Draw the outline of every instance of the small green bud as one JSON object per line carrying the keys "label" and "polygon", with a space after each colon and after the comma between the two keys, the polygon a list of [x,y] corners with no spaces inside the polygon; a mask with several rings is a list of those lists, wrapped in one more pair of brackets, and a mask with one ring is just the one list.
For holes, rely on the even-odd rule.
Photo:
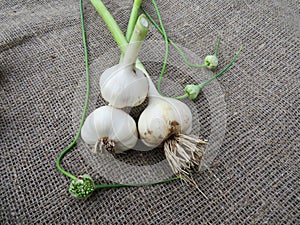
{"label": "small green bud", "polygon": [[197,98],[198,94],[199,94],[200,90],[201,89],[199,85],[189,84],[191,85],[186,85],[185,89],[184,90],[190,99],[193,100],[196,98]]}
{"label": "small green bud", "polygon": [[206,56],[204,61],[207,68],[211,70],[216,69],[216,68],[218,65],[218,58],[214,55],[210,55]]}
{"label": "small green bud", "polygon": [[95,186],[93,181],[91,177],[89,175],[85,174],[86,175],[77,176],[79,177],[75,180],[72,180],[72,181],[69,187],[69,192],[73,197],[81,199],[89,196],[95,190]]}

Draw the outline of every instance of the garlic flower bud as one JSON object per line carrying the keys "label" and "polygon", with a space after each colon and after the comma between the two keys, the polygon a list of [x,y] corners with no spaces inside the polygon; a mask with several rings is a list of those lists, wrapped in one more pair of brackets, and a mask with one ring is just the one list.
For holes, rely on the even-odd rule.
{"label": "garlic flower bud", "polygon": [[102,152],[105,150],[111,151],[113,153],[120,153],[132,148],[136,145],[137,139],[137,131],[136,124],[134,120],[130,115],[123,111],[119,109],[114,108],[110,106],[102,106],[91,113],[86,119],[81,130],[81,136],[84,141],[88,144],[95,145],[95,152]]}
{"label": "garlic flower bud", "polygon": [[148,91],[148,82],[143,72],[136,68],[135,63],[137,59],[138,53],[141,48],[144,39],[148,31],[149,25],[147,18],[142,14],[138,19],[133,33],[129,44],[127,48],[122,62],[119,64],[108,69],[101,75],[100,80],[100,87],[101,93],[104,99],[109,102],[110,105],[117,108],[132,107],[139,105],[144,101],[147,95]]}
{"label": "garlic flower bud", "polygon": [[198,169],[203,155],[203,146],[207,143],[198,139],[188,136],[192,129],[192,114],[188,106],[179,100],[160,96],[149,76],[148,78],[149,82],[149,104],[140,116],[138,123],[138,130],[141,138],[144,144],[151,147],[155,147],[163,143],[165,154],[168,161],[173,171],[177,175],[182,176],[183,179],[191,183],[194,183],[192,179],[188,176],[190,170]]}
{"label": "garlic flower bud", "polygon": [[208,69],[213,70],[217,68],[218,64],[218,60],[217,55],[219,51],[220,39],[222,38],[219,36],[216,44],[215,51],[213,55],[209,55],[205,57],[204,62],[204,63]]}
{"label": "garlic flower bud", "polygon": [[192,100],[196,99],[202,87],[199,85],[189,84],[188,86],[187,84],[184,90],[187,94],[190,99]]}
{"label": "garlic flower bud", "polygon": [[218,64],[218,59],[216,55],[209,55],[205,57],[204,62],[207,68],[211,70],[213,70],[217,68]]}
{"label": "garlic flower bud", "polygon": [[[188,97],[192,100],[196,99],[200,91],[203,87],[211,82],[222,75],[223,74],[230,68],[237,59],[242,49],[241,47],[240,49],[235,55],[229,63],[218,73],[209,79],[197,85],[192,84],[186,85],[185,89],[184,90],[186,93],[186,95],[183,95]],[[215,55],[212,55],[211,58],[213,62],[214,58],[214,56],[217,61],[217,59]],[[215,61],[214,63],[216,64],[209,64],[210,66],[217,65]],[[212,66],[211,70],[213,68]]]}

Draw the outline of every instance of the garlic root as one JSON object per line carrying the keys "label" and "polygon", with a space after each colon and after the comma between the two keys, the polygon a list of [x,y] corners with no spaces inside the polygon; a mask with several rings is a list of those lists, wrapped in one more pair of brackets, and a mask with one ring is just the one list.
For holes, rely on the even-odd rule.
{"label": "garlic root", "polygon": [[95,145],[93,154],[94,153],[97,154],[103,154],[105,151],[110,152],[113,154],[117,153],[116,152],[116,145],[114,141],[109,139],[108,137],[101,137],[103,138],[99,138]]}
{"label": "garlic root", "polygon": [[176,175],[181,176],[183,180],[187,181],[189,183],[196,184],[190,176],[190,171],[199,171],[200,164],[204,154],[204,146],[208,143],[206,142],[192,137],[187,135],[181,134],[175,134],[171,137],[165,141],[164,146],[165,155],[168,162],[172,170]]}

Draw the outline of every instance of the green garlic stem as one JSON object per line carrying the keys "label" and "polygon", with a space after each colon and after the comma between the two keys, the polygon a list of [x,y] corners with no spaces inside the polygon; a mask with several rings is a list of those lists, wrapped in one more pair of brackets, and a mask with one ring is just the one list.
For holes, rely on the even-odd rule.
{"label": "green garlic stem", "polygon": [[152,3],[155,9],[160,25],[165,42],[165,55],[163,64],[159,78],[157,88],[159,93],[162,95],[161,88],[161,83],[163,78],[165,74],[169,52],[168,37],[165,30],[163,22],[161,17],[160,12],[156,3],[155,0],[151,0]]}
{"label": "green garlic stem", "polygon": [[180,100],[182,100],[188,97],[189,97],[187,93],[186,94],[179,96],[175,97],[175,99]]}
{"label": "green garlic stem", "polygon": [[62,168],[61,163],[62,160],[65,155],[73,148],[77,141],[80,135],[81,130],[87,113],[88,103],[90,92],[90,80],[89,76],[88,59],[88,53],[86,41],[85,29],[84,24],[83,7],[82,0],[80,0],[80,17],[82,33],[82,36],[84,48],[85,63],[86,75],[86,96],[82,116],[79,127],[75,136],[73,140],[59,155],[56,161],[56,164],[57,168],[60,172],[73,180],[77,180],[77,177],[68,172]]}
{"label": "green garlic stem", "polygon": [[[98,13],[104,21],[112,35],[117,44],[120,49],[122,54],[125,54],[126,49],[128,45],[128,43],[124,35],[116,21],[114,19],[101,0],[91,0],[91,2]],[[136,66],[137,68],[141,70],[144,74],[149,75],[146,70],[142,63],[138,60],[137,59]]]}
{"label": "green garlic stem", "polygon": [[[176,50],[180,55],[186,64],[187,65],[192,68],[202,68],[206,66],[206,64],[201,64],[201,65],[190,63],[182,50],[181,50],[171,38],[167,36],[167,40]],[[162,35],[164,35],[163,31],[159,26],[154,20],[148,12],[142,7],[141,8],[141,9],[145,15],[146,15],[148,19]]]}
{"label": "green garlic stem", "polygon": [[141,47],[146,36],[149,28],[149,23],[145,15],[143,14],[139,16],[139,17],[134,28],[134,30],[130,40],[130,42],[127,48],[123,59],[123,63],[127,64],[131,64],[130,65],[135,63],[137,59],[139,51],[140,51]]}
{"label": "green garlic stem", "polygon": [[217,57],[217,55],[219,51],[220,41],[221,37],[219,34],[217,41],[216,48],[215,46],[215,51],[213,55]]}
{"label": "green garlic stem", "polygon": [[131,37],[136,23],[138,18],[138,14],[142,1],[143,0],[134,0],[133,6],[131,12],[128,24],[126,34],[126,38],[127,42],[130,42]]}
{"label": "green garlic stem", "polygon": [[128,43],[125,38],[123,33],[111,14],[105,6],[101,0],[91,0],[91,2],[98,13],[101,17],[105,23],[107,27],[111,33],[118,46],[121,50],[123,53],[126,50]]}

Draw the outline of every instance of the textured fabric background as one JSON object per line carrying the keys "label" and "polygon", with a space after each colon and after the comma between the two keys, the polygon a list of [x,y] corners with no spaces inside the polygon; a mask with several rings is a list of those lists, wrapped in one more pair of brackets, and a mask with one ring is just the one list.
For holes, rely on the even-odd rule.
{"label": "textured fabric background", "polygon": [[[73,199],[66,191],[70,181],[56,170],[55,161],[60,151],[72,141],[79,123],[84,100],[85,84],[85,74],[78,1],[13,0],[0,3],[0,158],[0,205],[0,224],[300,224],[299,151],[300,134],[299,129],[300,94],[299,57],[299,28],[300,2],[296,0],[236,1],[190,1],[179,0],[158,1],[167,32],[174,41],[184,48],[193,62],[199,63],[205,55],[212,53],[217,35],[221,33],[220,68],[226,65],[241,44],[244,48],[239,59],[230,71],[206,88],[195,102],[186,101],[193,109],[195,134],[210,139],[213,156],[208,162],[211,168],[194,176],[206,198],[197,190],[189,187],[179,181],[153,186],[100,190],[84,201]],[[154,180],[161,175],[155,164],[164,160],[162,149],[145,152],[131,151],[112,160],[116,165],[92,155],[80,139],[73,151],[66,156],[63,167],[75,174],[90,173],[96,182],[126,182]],[[97,84],[100,72],[119,60],[111,56],[119,54],[117,47],[99,16],[89,2],[84,1],[84,10],[91,68],[91,98],[89,112],[102,103]],[[169,96],[179,94],[187,82],[198,82],[211,74],[206,71],[185,68],[177,53],[171,49],[170,61],[163,87]],[[141,58],[156,80],[159,72],[164,51],[162,38],[152,26],[146,40],[151,44],[145,46]],[[104,1],[125,32],[132,1]],[[154,16],[153,8],[148,0],[142,4]],[[217,119],[222,119],[219,125],[211,123]],[[210,98],[220,93],[220,98]],[[139,110],[130,112],[135,115]],[[220,108],[221,103],[227,107]]]}

